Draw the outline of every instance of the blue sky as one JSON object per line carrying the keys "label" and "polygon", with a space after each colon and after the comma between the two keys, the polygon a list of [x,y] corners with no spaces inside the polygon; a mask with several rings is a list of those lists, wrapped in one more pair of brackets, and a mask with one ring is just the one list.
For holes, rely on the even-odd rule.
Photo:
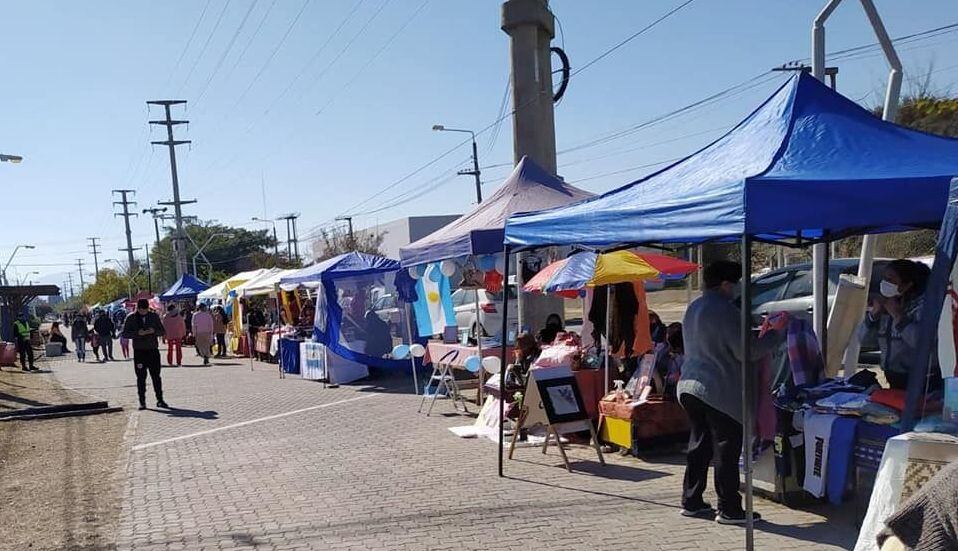
{"label": "blue sky", "polygon": [[[429,130],[434,123],[480,130],[498,118],[508,79],[508,38],[499,28],[500,2],[492,0],[189,0],[93,2],[18,2],[5,6],[0,28],[4,75],[0,82],[0,152],[24,155],[22,165],[0,164],[5,219],[0,262],[21,242],[38,246],[18,254],[9,273],[60,284],[77,257],[92,265],[85,237],[101,237],[105,258],[123,258],[123,220],[112,217],[111,188],[135,188],[140,209],[171,197],[168,155],[164,147],[152,149],[147,142],[166,138],[146,124],[161,113],[147,110],[145,100],[174,97],[189,100],[188,109],[174,112],[192,123],[176,135],[194,142],[177,150],[183,197],[199,200],[186,213],[231,224],[257,226],[249,220],[264,213],[271,217],[292,211],[301,212],[300,235],[346,212],[355,213],[358,228],[408,215],[464,212],[474,198],[470,178],[448,176],[466,164],[470,152],[464,147],[370,201],[370,197],[454,146],[462,136]],[[557,146],[561,152],[674,110],[810,52],[810,24],[822,1],[697,1],[576,76],[556,110]],[[599,193],[624,184],[713,139],[768,95],[783,77],[769,77],[729,99],[604,144],[559,154],[559,172],[567,181]],[[680,3],[676,1],[612,1],[552,0],[562,31],[554,43],[563,45],[576,69]],[[956,91],[958,31],[900,46],[907,79],[932,69],[936,88]],[[946,0],[876,1],[892,37],[958,22],[958,3]],[[839,91],[869,107],[879,103],[888,68],[878,54],[840,61]],[[508,174],[511,157],[511,119],[504,120],[498,133],[491,130],[478,138],[486,195]],[[829,21],[828,51],[874,42],[859,2],[848,0]],[[135,246],[152,242],[152,221],[143,216],[133,222]]]}

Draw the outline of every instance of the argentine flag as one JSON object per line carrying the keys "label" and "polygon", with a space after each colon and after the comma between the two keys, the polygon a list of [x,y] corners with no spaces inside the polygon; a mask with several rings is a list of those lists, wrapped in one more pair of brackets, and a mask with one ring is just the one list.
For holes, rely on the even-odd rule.
{"label": "argentine flag", "polygon": [[416,286],[418,299],[413,306],[417,324],[417,331],[420,336],[426,337],[443,333],[446,326],[457,326],[451,296],[451,287],[449,278],[441,273],[439,264],[429,264],[422,277],[418,279]]}

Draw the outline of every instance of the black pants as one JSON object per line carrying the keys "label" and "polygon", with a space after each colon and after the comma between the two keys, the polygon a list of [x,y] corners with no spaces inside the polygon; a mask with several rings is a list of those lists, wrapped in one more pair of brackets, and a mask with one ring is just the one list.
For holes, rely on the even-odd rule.
{"label": "black pants", "polygon": [[216,357],[226,357],[227,349],[225,337],[225,333],[217,333],[215,336],[216,340],[217,352]]}
{"label": "black pants", "polygon": [[145,404],[146,392],[146,385],[147,373],[150,377],[158,403],[163,401],[162,382],[160,373],[161,371],[161,362],[159,349],[143,350],[134,349],[133,356],[137,385],[138,396],[140,404]]}
{"label": "black pants", "polygon": [[740,482],[738,461],[742,451],[743,431],[741,423],[712,407],[695,397],[688,394],[682,394],[679,401],[689,416],[691,428],[687,456],[687,465],[683,486],[682,505],[687,509],[698,509],[704,502],[702,497],[706,487],[709,463],[714,462],[714,484],[718,499],[718,510],[727,514],[734,515],[743,512],[739,487]]}
{"label": "black pants", "polygon": [[18,336],[17,339],[16,346],[19,353],[20,364],[23,369],[32,368],[34,367],[34,352],[31,344],[29,340]]}

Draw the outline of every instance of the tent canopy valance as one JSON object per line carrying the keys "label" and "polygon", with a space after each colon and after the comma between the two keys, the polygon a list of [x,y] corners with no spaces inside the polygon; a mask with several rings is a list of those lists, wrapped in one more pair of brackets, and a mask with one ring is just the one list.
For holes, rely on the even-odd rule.
{"label": "tent canopy valance", "polygon": [[279,283],[286,288],[295,287],[299,285],[329,281],[342,277],[354,277],[395,271],[400,268],[400,263],[395,260],[379,256],[354,251],[345,253],[310,266],[297,270],[280,278]]}
{"label": "tent canopy valance", "polygon": [[202,291],[209,289],[209,285],[189,274],[184,274],[181,278],[165,291],[159,295],[159,299],[164,302],[195,299]]}
{"label": "tent canopy valance", "polygon": [[592,193],[568,185],[549,173],[527,157],[523,157],[510,175],[496,192],[468,213],[446,226],[399,250],[403,266],[411,266],[471,255],[495,254],[502,252],[503,235],[506,219],[516,213],[549,208],[567,204],[590,197]]}
{"label": "tent canopy valance", "polygon": [[236,289],[238,296],[243,297],[268,295],[274,293],[276,287],[282,278],[292,275],[299,270],[293,269],[283,269],[275,268],[257,278],[249,281]]}
{"label": "tent canopy valance", "polygon": [[197,297],[201,300],[221,300],[226,298],[229,292],[246,282],[259,276],[266,270],[264,269],[258,269],[239,273],[200,293]]}
{"label": "tent canopy valance", "polygon": [[897,231],[938,226],[944,213],[950,178],[958,173],[958,140],[918,132],[882,120],[804,72],[785,83],[755,111],[725,135],[704,148],[654,174],[603,195],[564,207],[512,216],[507,223],[504,241],[517,249],[552,245],[577,244],[601,248],[647,243],[689,243],[734,239],[746,234],[764,240],[787,244],[837,238],[848,235]]}

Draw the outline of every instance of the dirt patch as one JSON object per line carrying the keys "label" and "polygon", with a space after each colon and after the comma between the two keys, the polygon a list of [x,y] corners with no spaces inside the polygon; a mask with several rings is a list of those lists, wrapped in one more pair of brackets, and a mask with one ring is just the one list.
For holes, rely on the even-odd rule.
{"label": "dirt patch", "polygon": [[[0,423],[0,523],[3,533],[0,543],[1,550],[49,549],[90,550],[113,549],[114,535],[120,508],[120,492],[115,475],[124,451],[123,438],[128,418],[124,412],[80,417]],[[8,411],[12,408],[91,401],[91,397],[62,388],[51,375],[16,373],[5,370],[0,373],[0,411]]]}

